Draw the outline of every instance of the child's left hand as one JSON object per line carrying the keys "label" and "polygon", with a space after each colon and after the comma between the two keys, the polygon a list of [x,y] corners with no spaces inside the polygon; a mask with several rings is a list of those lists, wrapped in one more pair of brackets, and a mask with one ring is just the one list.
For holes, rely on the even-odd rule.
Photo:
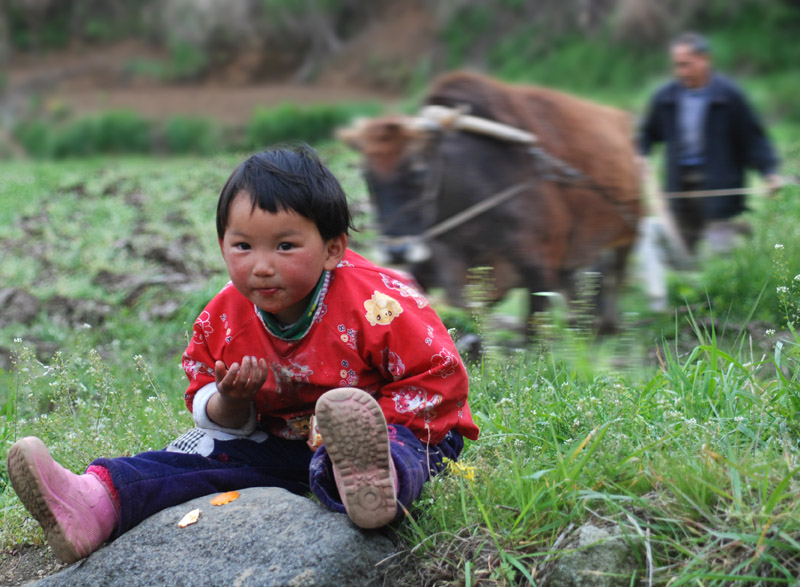
{"label": "child's left hand", "polygon": [[226,400],[251,400],[267,380],[268,374],[268,367],[264,358],[258,359],[251,356],[244,356],[240,364],[235,362],[228,368],[223,361],[217,361],[215,365],[215,378],[218,391]]}
{"label": "child's left hand", "polygon": [[206,406],[206,413],[211,420],[222,426],[233,428],[239,428],[246,423],[251,412],[252,406],[252,399],[267,380],[268,372],[268,367],[265,359],[259,359],[249,356],[245,356],[240,363],[233,363],[229,369],[223,361],[215,361],[215,377],[217,389],[217,393],[211,396]]}

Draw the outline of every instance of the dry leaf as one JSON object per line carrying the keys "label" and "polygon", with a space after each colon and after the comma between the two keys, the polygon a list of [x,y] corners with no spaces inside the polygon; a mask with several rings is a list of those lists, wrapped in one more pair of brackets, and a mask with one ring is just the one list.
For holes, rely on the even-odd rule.
{"label": "dry leaf", "polygon": [[217,506],[224,505],[239,498],[240,495],[238,491],[229,491],[231,492],[222,493],[216,496],[210,500],[210,504]]}
{"label": "dry leaf", "polygon": [[315,415],[310,416],[310,428],[309,432],[308,443],[309,447],[315,450],[324,443],[321,435],[319,432]]}
{"label": "dry leaf", "polygon": [[201,513],[201,509],[194,509],[186,514],[179,522],[178,525],[180,528],[184,528],[190,525],[197,523]]}

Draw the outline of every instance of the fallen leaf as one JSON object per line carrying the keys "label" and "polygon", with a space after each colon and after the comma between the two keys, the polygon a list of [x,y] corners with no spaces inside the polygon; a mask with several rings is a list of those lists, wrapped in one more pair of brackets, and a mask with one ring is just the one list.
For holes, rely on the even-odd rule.
{"label": "fallen leaf", "polygon": [[310,427],[308,439],[307,444],[313,450],[315,450],[324,443],[321,435],[319,432],[315,415],[310,416]]}
{"label": "fallen leaf", "polygon": [[239,491],[231,491],[229,492],[221,493],[210,500],[210,504],[217,506],[224,505],[239,498]]}
{"label": "fallen leaf", "polygon": [[197,523],[201,513],[201,509],[194,509],[186,514],[179,522],[178,525],[180,528],[184,528],[190,525]]}

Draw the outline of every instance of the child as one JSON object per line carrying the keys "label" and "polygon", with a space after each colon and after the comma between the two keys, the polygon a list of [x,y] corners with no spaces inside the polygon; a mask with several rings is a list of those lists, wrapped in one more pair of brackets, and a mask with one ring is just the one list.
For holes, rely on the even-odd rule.
{"label": "child", "polygon": [[425,480],[444,469],[444,458],[455,460],[463,448],[463,437],[478,438],[467,401],[468,378],[447,330],[423,296],[400,275],[372,264],[346,248],[352,220],[340,183],[308,147],[260,152],[239,165],[222,188],[217,208],[217,230],[220,248],[231,280],[200,314],[181,363],[190,381],[184,398],[197,426],[162,450],[92,462],[82,476],[58,466],[40,440],[32,436],[18,441],[8,453],[9,477],[23,504],[42,526],[54,553],[65,562],[78,561],[156,512],[200,496],[254,486],[276,486],[302,495],[310,489],[328,509],[345,513],[361,528],[377,528],[396,520],[421,493]]}

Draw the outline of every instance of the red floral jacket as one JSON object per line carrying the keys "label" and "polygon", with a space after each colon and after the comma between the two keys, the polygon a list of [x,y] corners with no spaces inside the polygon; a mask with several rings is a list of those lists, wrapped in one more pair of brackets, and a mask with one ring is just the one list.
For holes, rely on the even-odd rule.
{"label": "red floral jacket", "polygon": [[215,381],[213,369],[217,359],[229,365],[247,355],[266,358],[270,371],[267,381],[253,399],[261,426],[284,438],[300,439],[308,436],[307,423],[319,396],[329,389],[346,386],[360,388],[375,396],[389,423],[407,426],[423,443],[438,444],[452,428],[473,441],[480,432],[473,421],[468,403],[468,376],[450,336],[440,319],[423,295],[400,274],[375,265],[349,250],[338,267],[329,274],[319,295],[317,308],[308,331],[298,340],[284,340],[270,333],[254,305],[229,284],[211,300],[194,324],[192,339],[183,356],[182,365],[190,381],[185,397],[187,407],[192,411],[194,394],[201,388]]}

